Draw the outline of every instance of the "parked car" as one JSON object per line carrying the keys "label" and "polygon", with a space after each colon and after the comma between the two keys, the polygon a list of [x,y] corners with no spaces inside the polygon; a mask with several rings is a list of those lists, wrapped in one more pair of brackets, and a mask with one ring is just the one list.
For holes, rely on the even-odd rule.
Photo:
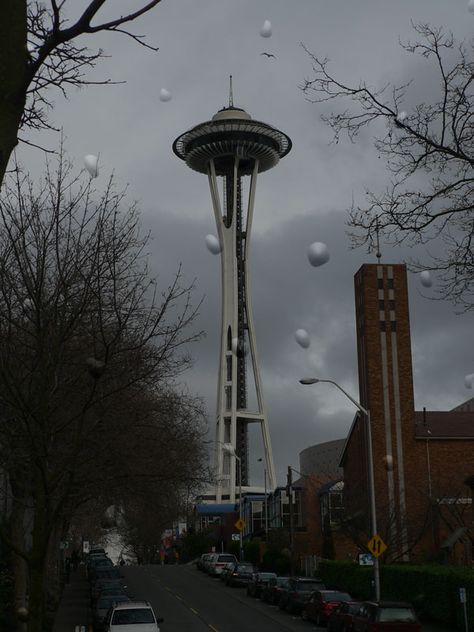
{"label": "parked car", "polygon": [[146,601],[132,601],[124,603],[118,603],[111,606],[106,616],[104,623],[104,628],[105,632],[139,632],[160,632],[159,624],[164,620],[156,616],[150,603]]}
{"label": "parked car", "polygon": [[277,577],[275,573],[267,572],[257,572],[252,574],[252,576],[247,586],[247,595],[257,598],[261,597],[263,589],[269,583],[271,579],[275,579]]}
{"label": "parked car", "polygon": [[353,617],[359,610],[361,602],[353,601],[342,603],[333,610],[328,618],[327,627],[328,632],[351,632],[353,628]]}
{"label": "parked car", "polygon": [[120,579],[121,575],[118,567],[104,567],[94,568],[90,569],[89,574],[89,581],[92,586],[96,581],[103,579]]}
{"label": "parked car", "polygon": [[343,602],[349,602],[353,600],[349,593],[333,590],[316,590],[311,594],[309,599],[305,604],[302,611],[302,617],[304,620],[313,621],[319,626],[326,624],[331,613],[335,608]]}
{"label": "parked car", "polygon": [[109,577],[98,579],[98,580],[91,584],[90,588],[90,592],[91,602],[94,603],[100,595],[104,593],[105,590],[113,591],[116,594],[125,593],[127,587],[124,583],[123,579],[114,577],[110,578]]}
{"label": "parked car", "polygon": [[276,578],[270,579],[269,583],[262,589],[261,597],[264,602],[269,603],[273,605],[278,605],[280,600],[281,593],[286,589],[288,585],[289,577],[283,576],[277,576]]}
{"label": "parked car", "polygon": [[214,553],[212,553],[205,559],[203,571],[209,574],[213,563],[215,559],[216,559],[218,554]]}
{"label": "parked car", "polygon": [[92,609],[93,626],[94,632],[102,632],[104,629],[106,615],[111,607],[116,604],[130,601],[129,597],[123,593],[119,594],[105,595],[100,595]]}
{"label": "parked car", "polygon": [[237,558],[232,554],[223,553],[221,554],[216,554],[214,558],[209,562],[209,575],[214,576],[219,576],[222,572],[226,564],[231,563],[237,564]]}
{"label": "parked car", "polygon": [[232,570],[227,575],[226,585],[234,587],[235,586],[246,586],[250,580],[252,575],[255,570],[252,564],[243,562],[235,564]]}
{"label": "parked car", "polygon": [[280,596],[279,605],[280,609],[285,609],[293,614],[301,612],[305,604],[309,599],[312,593],[316,590],[325,589],[324,583],[320,580],[316,578],[298,577],[290,577],[287,586],[282,592]]}
{"label": "parked car", "polygon": [[200,557],[197,562],[197,568],[202,571],[205,572],[206,568],[206,563],[209,558],[209,557],[213,555],[212,553],[205,553],[200,556]]}
{"label": "parked car", "polygon": [[353,622],[353,632],[421,632],[421,626],[417,619],[415,612],[411,604],[406,602],[378,601],[380,602],[371,601],[361,603],[358,612],[354,615]]}

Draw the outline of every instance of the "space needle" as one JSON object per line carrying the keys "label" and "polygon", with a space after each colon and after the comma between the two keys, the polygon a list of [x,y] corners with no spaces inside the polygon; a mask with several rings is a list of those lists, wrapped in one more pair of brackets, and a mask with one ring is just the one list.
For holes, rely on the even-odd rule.
{"label": "space needle", "polygon": [[199,124],[182,134],[174,142],[172,151],[192,169],[208,176],[212,202],[217,227],[221,258],[222,300],[220,354],[218,378],[215,445],[215,502],[236,502],[236,483],[249,489],[249,451],[248,426],[252,423],[260,423],[268,485],[272,491],[276,486],[276,481],[268,422],[264,404],[251,306],[249,267],[249,246],[258,174],[274,167],[291,150],[291,140],[286,134],[263,122],[254,120],[244,109],[234,106],[233,102],[231,77],[229,105],[220,110],[208,121]]}

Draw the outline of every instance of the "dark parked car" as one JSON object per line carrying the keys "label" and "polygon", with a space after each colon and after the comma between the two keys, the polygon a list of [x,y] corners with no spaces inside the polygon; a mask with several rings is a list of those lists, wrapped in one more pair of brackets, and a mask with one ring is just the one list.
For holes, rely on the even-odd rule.
{"label": "dark parked car", "polygon": [[324,583],[320,580],[315,578],[297,577],[291,577],[289,579],[287,588],[281,592],[279,604],[280,609],[285,609],[293,614],[301,612],[305,604],[309,599],[312,593],[316,590],[325,589]]}
{"label": "dark parked car", "polygon": [[334,590],[317,590],[312,593],[309,599],[304,606],[302,612],[302,616],[304,620],[315,621],[318,626],[326,624],[331,613],[335,608],[343,602],[347,602],[352,601],[352,597],[348,593]]}
{"label": "dark parked car", "polygon": [[261,595],[264,588],[268,584],[271,579],[276,579],[276,574],[268,572],[258,572],[253,574],[247,586],[247,594],[258,599]]}
{"label": "dark parked car", "polygon": [[248,582],[250,581],[251,577],[255,570],[252,564],[245,563],[237,563],[230,572],[227,573],[227,577],[226,584],[229,586],[247,586]]}
{"label": "dark parked car", "polygon": [[363,602],[360,606],[358,612],[354,615],[353,624],[353,628],[354,632],[421,632],[421,626],[417,619],[415,612],[411,604],[404,602],[379,601],[381,602]]}
{"label": "dark parked car", "polygon": [[102,578],[98,580],[91,585],[90,590],[91,601],[94,602],[101,595],[106,591],[111,591],[116,594],[126,594],[126,589],[127,587],[124,583],[123,579],[113,578]]}
{"label": "dark parked car", "polygon": [[353,617],[359,610],[362,602],[357,602],[346,602],[342,603],[333,610],[328,618],[327,627],[328,632],[351,632],[353,628]]}
{"label": "dark parked car", "polygon": [[273,605],[278,605],[280,600],[281,593],[286,589],[288,585],[289,577],[283,576],[278,576],[275,578],[270,580],[268,584],[263,588],[261,596],[262,600]]}

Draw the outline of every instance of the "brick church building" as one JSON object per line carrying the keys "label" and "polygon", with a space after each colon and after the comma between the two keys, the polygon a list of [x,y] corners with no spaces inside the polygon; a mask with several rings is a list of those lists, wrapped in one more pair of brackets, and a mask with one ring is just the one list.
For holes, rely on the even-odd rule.
{"label": "brick church building", "polygon": [[[468,403],[452,411],[415,411],[406,266],[399,264],[378,264],[364,264],[355,275],[355,294],[360,403],[370,413],[378,532],[388,546],[385,555],[389,561],[436,560],[465,564],[472,564],[474,459],[474,407]],[[365,414],[357,413],[344,445],[340,463],[343,469],[344,491],[344,518],[341,530],[359,544],[362,551],[370,536],[370,517],[368,491],[367,422]]]}

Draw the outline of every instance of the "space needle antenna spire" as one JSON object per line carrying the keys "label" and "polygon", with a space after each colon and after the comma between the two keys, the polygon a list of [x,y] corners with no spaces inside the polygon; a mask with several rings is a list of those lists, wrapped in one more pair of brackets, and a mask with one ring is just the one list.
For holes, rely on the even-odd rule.
{"label": "space needle antenna spire", "polygon": [[179,136],[173,143],[173,152],[192,169],[207,176],[218,235],[221,265],[222,293],[221,327],[217,395],[215,438],[215,487],[205,499],[219,503],[236,503],[236,480],[238,491],[243,486],[244,491],[257,491],[250,484],[249,440],[255,435],[248,432],[249,424],[260,427],[269,487],[274,491],[276,480],[268,420],[264,404],[251,302],[249,257],[250,253],[250,239],[258,174],[272,169],[291,150],[291,139],[284,133],[266,123],[252,119],[249,113],[233,104],[232,76],[229,78],[229,106],[222,108],[209,120],[199,124]]}
{"label": "space needle antenna spire", "polygon": [[233,82],[232,75],[229,75],[229,108],[233,108],[234,105],[233,100],[233,85],[232,80]]}

